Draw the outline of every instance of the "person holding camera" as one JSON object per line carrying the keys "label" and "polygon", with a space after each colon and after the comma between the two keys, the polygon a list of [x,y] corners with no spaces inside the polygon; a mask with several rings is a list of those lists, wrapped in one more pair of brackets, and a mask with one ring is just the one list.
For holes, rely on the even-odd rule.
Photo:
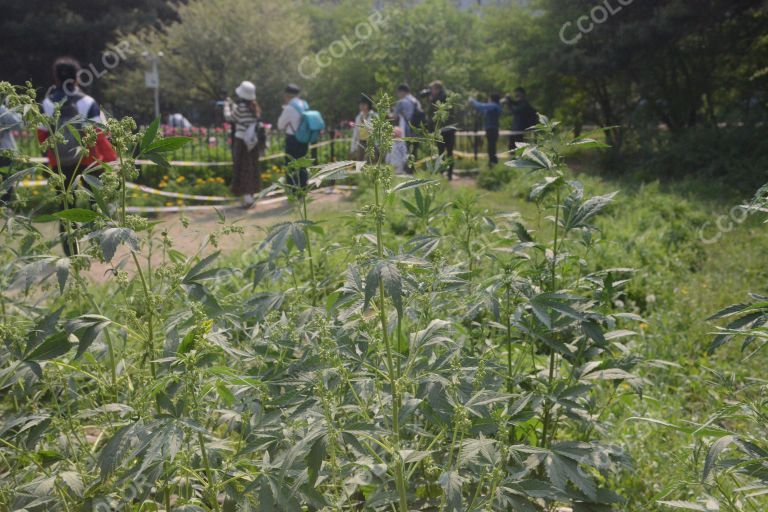
{"label": "person holding camera", "polygon": [[241,198],[241,206],[247,209],[254,205],[254,194],[261,189],[261,177],[259,169],[259,153],[266,147],[265,134],[260,122],[261,109],[256,100],[256,87],[251,81],[243,81],[235,90],[237,98],[234,102],[228,97],[224,105],[224,118],[234,124],[234,134],[232,150],[233,156],[233,179],[230,187],[233,194]]}
{"label": "person holding camera", "polygon": [[[437,147],[440,154],[444,154],[447,161],[446,175],[448,180],[452,180],[454,167],[453,154],[455,146],[457,128],[452,121],[453,116],[450,116],[445,125],[440,127],[440,133],[442,140],[437,143]],[[437,127],[436,116],[438,108],[437,103],[446,103],[448,99],[448,92],[440,80],[434,80],[429,86],[427,90],[422,91],[422,95],[428,97],[430,105],[430,130],[434,132]]]}

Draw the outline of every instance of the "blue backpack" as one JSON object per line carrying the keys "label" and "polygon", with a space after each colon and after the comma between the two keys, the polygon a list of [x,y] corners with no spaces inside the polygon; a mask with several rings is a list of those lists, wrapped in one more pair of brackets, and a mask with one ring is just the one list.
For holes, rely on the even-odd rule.
{"label": "blue backpack", "polygon": [[320,133],[325,127],[325,123],[322,116],[318,111],[310,110],[308,104],[303,100],[297,99],[291,100],[290,105],[298,111],[301,115],[301,121],[299,126],[295,131],[294,135],[301,144],[314,143],[318,141]]}

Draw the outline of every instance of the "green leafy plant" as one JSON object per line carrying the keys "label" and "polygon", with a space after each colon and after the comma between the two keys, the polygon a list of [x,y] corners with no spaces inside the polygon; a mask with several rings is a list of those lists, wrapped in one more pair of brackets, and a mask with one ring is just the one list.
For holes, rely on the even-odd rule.
{"label": "green leafy plant", "polygon": [[[768,447],[765,441],[768,434],[768,401],[765,394],[765,380],[753,379],[743,382],[737,381],[733,376],[712,370],[711,384],[727,393],[730,402],[711,415],[706,422],[693,428],[669,427],[680,429],[695,436],[704,455],[699,483],[704,495],[696,501],[674,500],[660,502],[668,507],[706,512],[723,510],[737,512],[749,510],[762,510],[766,504],[765,497],[768,492]],[[768,340],[768,297],[750,292],[748,301],[729,306],[712,315],[708,320],[724,322],[710,344],[708,351],[710,355],[738,338],[742,340],[741,349],[745,360],[752,358],[763,348]],[[768,187],[764,186],[755,195],[751,203],[744,207],[749,213],[766,212],[766,193]],[[714,436],[715,442],[707,443]]]}
{"label": "green leafy plant", "polygon": [[[538,213],[531,222],[512,212],[498,215],[478,207],[472,194],[444,202],[436,167],[414,177],[395,178],[384,157],[394,141],[391,123],[381,115],[372,121],[366,161],[320,165],[298,160],[290,168],[310,167],[309,187],[354,175],[362,187],[360,208],[343,224],[322,226],[310,217],[308,190],[290,190],[297,217],[269,229],[248,260],[227,268],[216,249],[219,237],[243,232],[224,218],[197,254],[180,253],[164,226],[126,213],[125,181],[135,178],[136,156],[165,164],[165,156],[185,141],[157,137],[157,122],[139,134],[131,120],[110,121],[104,126],[121,158],[117,164],[103,163],[87,179],[94,208],[74,208],[71,202],[52,217],[69,223],[69,243],[83,243],[80,253],[63,263],[29,218],[4,209],[3,251],[10,256],[2,277],[0,379],[2,416],[0,455],[11,471],[0,473],[0,505],[14,510],[331,510],[548,511],[566,505],[582,511],[608,509],[621,503],[613,482],[629,459],[622,448],[603,441],[611,401],[636,393],[645,382],[631,372],[642,360],[632,353],[630,326],[638,317],[614,309],[627,269],[592,269],[586,258],[602,238],[592,221],[611,203],[613,195],[589,198],[570,174],[558,148],[564,138],[558,124],[542,117],[534,144],[520,148],[508,167],[540,176],[530,195]],[[7,92],[30,120],[43,121],[29,95]],[[398,236],[387,229],[396,209],[413,225],[409,236]],[[97,262],[108,269],[106,282],[93,285],[86,270]],[[377,111],[388,111],[389,97],[377,99]]]}

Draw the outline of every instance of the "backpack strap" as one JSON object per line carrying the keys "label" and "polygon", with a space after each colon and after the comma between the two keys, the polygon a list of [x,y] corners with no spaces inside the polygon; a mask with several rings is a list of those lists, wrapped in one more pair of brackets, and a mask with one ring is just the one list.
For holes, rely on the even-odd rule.
{"label": "backpack strap", "polygon": [[64,98],[59,102],[62,104],[76,104],[86,96],[81,93],[77,92],[73,94],[65,94]]}
{"label": "backpack strap", "polygon": [[307,102],[299,98],[293,98],[288,104],[293,107],[299,114],[303,114],[309,108]]}

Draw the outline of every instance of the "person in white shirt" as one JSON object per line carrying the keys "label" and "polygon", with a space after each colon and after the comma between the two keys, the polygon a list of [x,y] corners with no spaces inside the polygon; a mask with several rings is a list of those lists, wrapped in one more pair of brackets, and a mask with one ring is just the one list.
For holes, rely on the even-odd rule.
{"label": "person in white shirt", "polygon": [[[283,109],[277,124],[279,130],[285,133],[285,142],[286,164],[293,160],[305,157],[309,150],[309,144],[299,142],[294,135],[300,125],[302,117],[302,112],[309,109],[309,105],[300,96],[300,88],[294,84],[288,84],[284,90],[284,100]],[[286,173],[285,179],[288,186],[304,189],[307,187],[309,173],[305,167],[295,171]]]}

